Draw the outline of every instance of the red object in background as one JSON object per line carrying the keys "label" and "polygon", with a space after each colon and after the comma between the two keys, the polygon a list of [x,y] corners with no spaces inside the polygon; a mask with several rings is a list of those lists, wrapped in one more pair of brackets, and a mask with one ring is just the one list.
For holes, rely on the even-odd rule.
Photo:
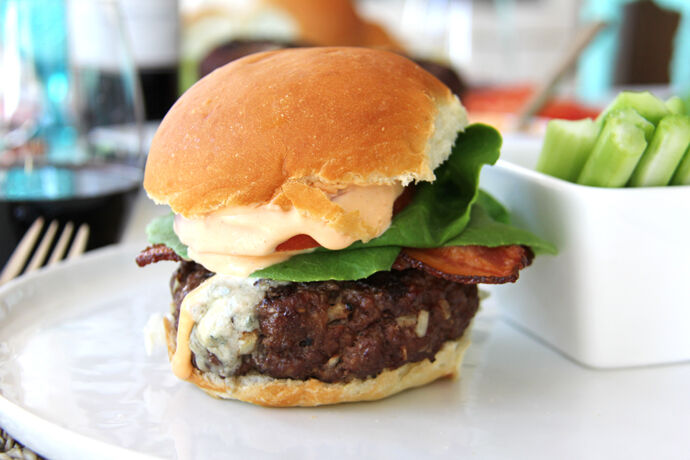
{"label": "red object in background", "polygon": [[[461,101],[468,111],[477,113],[484,112],[504,113],[517,114],[528,101],[534,90],[531,86],[513,86],[509,87],[491,87],[470,89],[465,92]],[[571,120],[576,120],[586,118],[596,118],[600,110],[586,106],[572,100],[564,99],[554,99],[546,104],[544,108],[537,115],[546,118],[555,118]]]}

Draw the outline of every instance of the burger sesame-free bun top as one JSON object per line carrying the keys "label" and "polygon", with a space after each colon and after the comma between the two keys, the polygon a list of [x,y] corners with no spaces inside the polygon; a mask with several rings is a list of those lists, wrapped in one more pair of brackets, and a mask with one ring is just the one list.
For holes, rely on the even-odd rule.
{"label": "burger sesame-free bun top", "polygon": [[218,69],[195,84],[173,106],[162,122],[153,139],[146,166],[144,188],[155,202],[169,204],[175,213],[194,218],[227,206],[261,205],[271,202],[286,208],[293,206],[304,209],[310,201],[325,203],[325,191],[355,185],[391,184],[434,179],[433,170],[448,157],[457,133],[467,124],[465,111],[458,100],[440,81],[408,59],[389,52],[362,48],[304,48],[265,52],[248,56]]}

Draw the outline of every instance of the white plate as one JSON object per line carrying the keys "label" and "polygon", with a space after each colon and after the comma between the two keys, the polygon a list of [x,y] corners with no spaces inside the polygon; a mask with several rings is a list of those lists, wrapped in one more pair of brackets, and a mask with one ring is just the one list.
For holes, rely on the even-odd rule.
{"label": "white plate", "polygon": [[242,458],[462,458],[687,458],[690,415],[690,365],[602,372],[584,369],[497,319],[486,306],[476,322],[471,345],[459,380],[446,380],[381,401],[310,409],[268,409],[237,402],[215,400],[172,376],[163,350],[147,358],[142,331],[151,313],[164,312],[169,304],[167,281],[175,265],[165,262],[139,270],[132,262],[138,248],[124,247],[95,252],[74,263],[31,276],[0,289],[0,424],[19,440],[51,459],[157,457],[187,459]]}

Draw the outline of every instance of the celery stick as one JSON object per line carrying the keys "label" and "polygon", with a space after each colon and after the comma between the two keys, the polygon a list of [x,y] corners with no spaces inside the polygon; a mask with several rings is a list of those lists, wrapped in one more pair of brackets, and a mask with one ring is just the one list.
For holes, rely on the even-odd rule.
{"label": "celery stick", "polygon": [[633,124],[643,130],[645,136],[645,140],[649,143],[653,137],[655,129],[655,125],[642,116],[634,109],[630,108],[618,109],[612,111],[607,115],[606,120],[613,118],[620,118],[622,121]]}
{"label": "celery stick", "polygon": [[598,125],[590,118],[576,121],[560,120],[552,120],[548,123],[540,156],[536,167],[537,171],[572,182],[576,180],[594,145],[599,131]]}
{"label": "celery stick", "polygon": [[669,183],[690,142],[690,117],[683,115],[668,115],[660,121],[651,142],[642,156],[632,175],[628,185],[635,187],[663,186]]}
{"label": "celery stick", "polygon": [[597,118],[597,122],[604,123],[607,115],[613,110],[631,108],[635,110],[642,116],[651,122],[656,125],[664,116],[669,114],[669,110],[666,106],[665,102],[648,92],[621,92],[614,100]]}
{"label": "celery stick", "polygon": [[577,184],[605,187],[622,187],[627,183],[635,167],[647,145],[644,134],[644,130],[636,125],[617,118],[607,120],[582,171],[577,180]]}
{"label": "celery stick", "polygon": [[681,98],[677,96],[673,96],[666,101],[665,104],[671,114],[686,114],[686,110],[685,103]]}
{"label": "celery stick", "polygon": [[690,149],[685,152],[684,156],[675,172],[675,173],[670,183],[672,185],[690,185]]}

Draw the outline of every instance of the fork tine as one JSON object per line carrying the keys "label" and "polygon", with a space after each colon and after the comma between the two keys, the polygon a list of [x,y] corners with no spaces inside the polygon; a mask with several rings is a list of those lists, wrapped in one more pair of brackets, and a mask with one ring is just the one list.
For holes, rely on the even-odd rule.
{"label": "fork tine", "polygon": [[31,226],[22,239],[8,261],[0,276],[0,285],[4,284],[18,275],[28,259],[43,226],[43,218],[39,217]]}
{"label": "fork tine", "polygon": [[51,221],[30,262],[25,271],[25,274],[32,272],[41,267],[45,259],[56,234],[58,223],[56,220]]}
{"label": "fork tine", "polygon": [[59,238],[47,264],[49,266],[53,265],[60,261],[63,257],[66,251],[69,242],[73,232],[74,224],[70,221],[66,223],[66,224]]}
{"label": "fork tine", "polygon": [[80,225],[67,257],[68,260],[74,259],[80,255],[85,251],[90,229],[88,225],[84,223]]}

